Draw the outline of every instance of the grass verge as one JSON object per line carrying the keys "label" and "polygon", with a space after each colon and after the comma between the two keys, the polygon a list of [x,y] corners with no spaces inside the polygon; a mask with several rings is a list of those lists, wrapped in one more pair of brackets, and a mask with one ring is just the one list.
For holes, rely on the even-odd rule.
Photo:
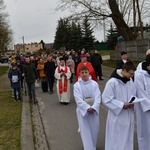
{"label": "grass verge", "polygon": [[99,54],[102,56],[106,55],[110,55],[110,53],[116,51],[114,50],[101,50],[103,51],[99,51]]}
{"label": "grass verge", "polygon": [[[110,59],[109,60],[105,60],[103,61],[103,65],[108,67],[115,68],[116,68],[116,64],[118,60],[114,60]],[[139,63],[139,61],[133,61],[133,62],[136,67]]]}
{"label": "grass verge", "polygon": [[[108,55],[110,55],[110,53],[116,51],[114,50],[100,50],[98,51],[101,56]],[[94,50],[89,51],[91,52],[92,55],[94,52]]]}
{"label": "grass verge", "polygon": [[[10,91],[3,89],[3,91],[0,91],[0,150],[20,150],[21,148],[21,120],[22,108],[22,104],[18,102],[14,102],[13,98],[11,97],[12,93],[12,91]],[[0,80],[0,84],[4,85],[2,84],[5,82],[7,82],[8,81],[4,81],[2,76],[6,73],[7,73],[8,67],[9,66],[0,66],[0,77],[2,77]]]}
{"label": "grass verge", "polygon": [[0,77],[5,74],[9,67],[7,66],[0,66]]}

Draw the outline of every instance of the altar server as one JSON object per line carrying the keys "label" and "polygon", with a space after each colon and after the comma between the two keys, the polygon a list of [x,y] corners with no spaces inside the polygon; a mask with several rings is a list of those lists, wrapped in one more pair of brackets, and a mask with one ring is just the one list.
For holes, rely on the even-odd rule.
{"label": "altar server", "polygon": [[122,69],[118,69],[116,71],[115,70],[106,84],[104,91],[102,95],[102,101],[104,105],[108,109],[108,113],[106,125],[105,147],[105,150],[133,150],[134,120],[134,104],[130,103],[129,102],[133,94],[133,97],[136,93],[135,86],[132,78],[134,74],[135,68],[134,64],[130,61],[124,64]]}
{"label": "altar server", "polygon": [[100,126],[99,121],[99,113],[101,98],[101,93],[99,89],[99,87],[96,81],[92,80],[90,75],[89,74],[89,69],[87,66],[83,66],[79,69],[79,73],[80,75],[77,82],[74,85],[74,91],[73,89],[75,100],[77,107],[76,111],[78,120],[79,128],[78,130],[80,133],[84,149],[85,150],[96,150],[96,146],[98,137],[99,127]]}

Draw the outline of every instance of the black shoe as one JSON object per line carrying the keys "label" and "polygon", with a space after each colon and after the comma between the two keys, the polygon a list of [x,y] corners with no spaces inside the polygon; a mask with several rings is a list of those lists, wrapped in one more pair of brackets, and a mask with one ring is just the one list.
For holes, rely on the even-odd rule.
{"label": "black shoe", "polygon": [[18,102],[21,102],[20,98],[19,100],[18,98]]}
{"label": "black shoe", "polygon": [[98,79],[101,80],[105,80],[102,78]]}
{"label": "black shoe", "polygon": [[53,91],[50,91],[50,94],[53,94]]}
{"label": "black shoe", "polygon": [[29,103],[32,103],[32,99],[29,99]]}
{"label": "black shoe", "polygon": [[35,99],[34,104],[37,104],[39,102],[36,100]]}
{"label": "black shoe", "polygon": [[68,105],[69,103],[68,102],[64,102],[64,105]]}

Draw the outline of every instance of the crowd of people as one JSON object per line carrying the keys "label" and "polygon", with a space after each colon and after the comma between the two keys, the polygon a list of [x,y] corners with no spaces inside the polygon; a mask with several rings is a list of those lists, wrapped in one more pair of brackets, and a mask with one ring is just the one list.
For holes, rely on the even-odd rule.
{"label": "crowd of people", "polygon": [[[61,104],[68,105],[70,101],[70,84],[75,83],[73,86],[73,93],[77,107],[76,111],[79,128],[78,130],[80,133],[84,149],[85,150],[96,150],[98,135],[100,126],[99,117],[101,101],[108,110],[108,113],[106,125],[105,150],[134,150],[134,126],[135,122],[134,117],[134,112],[136,112],[137,126],[137,134],[139,150],[149,150],[150,148],[150,98],[150,50],[147,51],[145,61],[141,62],[136,69],[136,67],[132,61],[128,59],[127,52],[123,51],[121,53],[121,60],[117,62],[116,66],[105,86],[103,93],[99,90],[98,80],[103,80],[102,75],[102,58],[96,49],[92,55],[84,50],[80,51],[82,52],[67,51],[63,54],[59,53],[46,54],[22,57],[15,58],[16,63],[12,62],[12,67],[9,72],[8,76],[11,82],[12,87],[14,90],[14,97],[15,101],[20,100],[20,87],[24,87],[23,80],[26,82],[28,90],[29,102],[36,104],[38,103],[35,91],[35,82],[38,82],[44,78],[46,78],[49,88],[50,94],[53,94],[53,90],[54,82],[56,82],[58,98]],[[75,75],[75,81],[73,80]]]}
{"label": "crowd of people", "polygon": [[[11,82],[11,85],[14,90],[14,100],[17,101],[21,101],[20,91],[26,84],[28,91],[27,91],[29,98],[29,102],[33,103],[37,103],[37,101],[35,89],[35,83],[37,82],[41,82],[41,86],[43,91],[47,92],[49,88],[49,94],[53,94],[53,89],[55,80],[56,80],[57,86],[57,92],[60,103],[67,104],[70,102],[69,90],[70,92],[70,83],[76,82],[78,80],[79,74],[79,68],[84,65],[88,66],[91,75],[93,80],[97,81],[97,75],[99,78],[99,80],[103,80],[102,77],[102,72],[101,70],[102,60],[101,56],[96,49],[93,54],[91,54],[83,49],[82,51],[71,51],[59,52],[55,52],[48,54],[43,53],[39,55],[40,54],[28,55],[25,56],[21,55],[11,55],[10,60],[11,68],[8,74],[8,76]],[[60,88],[64,88],[64,87],[68,90],[64,92],[60,92]],[[46,80],[47,84],[46,86],[44,82]],[[62,82],[59,82],[61,78]],[[20,96],[15,96],[18,94]],[[67,94],[67,97],[64,95]],[[75,81],[74,80],[75,77]]]}

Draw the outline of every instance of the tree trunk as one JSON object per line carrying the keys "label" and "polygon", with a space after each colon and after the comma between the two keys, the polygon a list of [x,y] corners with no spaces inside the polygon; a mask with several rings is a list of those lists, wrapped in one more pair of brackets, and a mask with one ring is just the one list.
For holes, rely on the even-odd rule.
{"label": "tree trunk", "polygon": [[139,2],[140,1],[136,0],[137,5],[138,15],[140,25],[141,39],[143,39],[144,38],[143,33],[143,25],[141,17],[141,14],[139,6]]}
{"label": "tree trunk", "polygon": [[136,38],[136,37],[135,35],[129,27],[124,20],[122,15],[119,10],[118,5],[116,1],[117,0],[108,0],[110,9],[111,9],[112,15],[112,19],[114,22],[117,28],[119,34],[123,36],[126,41],[133,40],[137,39]]}
{"label": "tree trunk", "polygon": [[137,34],[136,25],[136,11],[135,0],[133,0],[133,18],[134,30],[134,34]]}

